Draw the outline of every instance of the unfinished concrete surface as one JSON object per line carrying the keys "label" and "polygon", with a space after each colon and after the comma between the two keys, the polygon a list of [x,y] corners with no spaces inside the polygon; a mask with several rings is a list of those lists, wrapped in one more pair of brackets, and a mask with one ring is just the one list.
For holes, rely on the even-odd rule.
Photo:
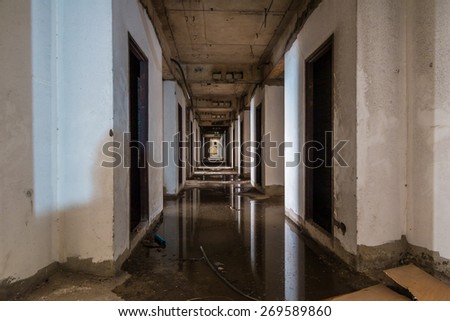
{"label": "unfinished concrete surface", "polygon": [[89,274],[58,271],[43,283],[39,285],[36,289],[24,296],[21,296],[16,299],[22,300],[45,301],[116,301],[122,299],[113,292],[116,287],[126,281],[130,277],[125,272],[115,277],[108,278],[96,276]]}

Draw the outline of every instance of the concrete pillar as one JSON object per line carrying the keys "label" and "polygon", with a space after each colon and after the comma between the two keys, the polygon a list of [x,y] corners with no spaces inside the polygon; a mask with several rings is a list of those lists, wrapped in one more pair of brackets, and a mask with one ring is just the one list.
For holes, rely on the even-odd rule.
{"label": "concrete pillar", "polygon": [[263,138],[264,142],[264,177],[264,188],[266,193],[273,195],[280,195],[284,193],[284,158],[280,153],[280,149],[278,148],[284,141],[284,86],[265,86],[264,93],[264,134]]}
{"label": "concrete pillar", "polygon": [[176,138],[179,129],[178,124],[178,106],[181,106],[182,118],[182,131],[179,137],[180,140],[186,142],[186,121],[185,119],[186,115],[185,108],[186,104],[181,87],[174,81],[164,81],[164,141],[169,143],[168,154],[163,156],[168,158],[165,163],[168,165],[164,168],[164,194],[175,195],[182,189],[186,175],[186,168],[185,166],[182,172],[182,183],[179,185],[179,180],[178,157],[181,157],[182,161],[186,159],[186,147],[181,152],[180,156]]}

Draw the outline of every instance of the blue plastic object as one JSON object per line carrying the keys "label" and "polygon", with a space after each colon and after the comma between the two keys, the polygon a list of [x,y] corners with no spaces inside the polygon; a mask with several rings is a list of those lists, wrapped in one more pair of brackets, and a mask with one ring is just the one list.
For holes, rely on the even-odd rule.
{"label": "blue plastic object", "polygon": [[155,242],[163,248],[167,247],[166,246],[166,240],[164,238],[157,234],[155,234],[154,237]]}

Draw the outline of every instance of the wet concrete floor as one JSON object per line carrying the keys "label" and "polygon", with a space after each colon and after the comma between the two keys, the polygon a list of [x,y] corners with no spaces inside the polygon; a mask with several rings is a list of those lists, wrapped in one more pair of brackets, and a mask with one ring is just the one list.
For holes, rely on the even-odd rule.
{"label": "wet concrete floor", "polygon": [[[114,289],[114,293],[124,300],[246,300],[250,297],[260,300],[320,300],[366,287],[376,283],[367,277],[352,270],[299,232],[298,228],[284,215],[283,196],[267,197],[252,189],[247,182],[234,181],[226,183],[219,181],[201,181],[188,181],[187,188],[178,198],[165,200],[163,221],[155,232],[167,241],[164,249],[155,247],[152,233],[139,244],[123,268],[130,276],[125,282]],[[213,268],[209,266],[199,247],[203,248]]]}

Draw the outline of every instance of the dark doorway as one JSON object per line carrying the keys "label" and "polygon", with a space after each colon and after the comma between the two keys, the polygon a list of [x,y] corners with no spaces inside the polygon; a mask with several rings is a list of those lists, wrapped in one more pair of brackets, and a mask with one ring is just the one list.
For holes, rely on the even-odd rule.
{"label": "dark doorway", "polygon": [[306,181],[306,195],[305,199],[306,213],[306,217],[331,234],[332,230],[333,192],[332,136],[333,126],[333,81],[332,77],[333,73],[333,38],[330,38],[327,42],[318,49],[306,62],[306,131],[305,135],[307,144],[305,149]]}
{"label": "dark doorway", "polygon": [[240,133],[239,131],[240,139],[240,171],[242,177],[244,174],[244,127],[244,123],[242,119],[240,122]]}
{"label": "dark doorway", "polygon": [[182,129],[183,119],[183,114],[182,116],[183,111],[182,106],[178,105],[178,139],[177,137],[178,143],[178,153],[177,157],[178,175],[178,182],[180,187],[183,181],[183,145]]}
{"label": "dark doorway", "polygon": [[262,163],[263,159],[262,154],[262,108],[261,104],[256,107],[256,126],[255,130],[256,130],[255,136],[256,150],[255,160],[256,170],[256,174],[255,181],[257,185],[262,186],[262,168],[263,164]]}
{"label": "dark doorway", "polygon": [[232,140],[231,134],[232,135],[231,127],[229,127],[225,132],[223,136],[224,137],[223,141],[224,143],[222,147],[222,149],[224,153],[223,157],[225,161],[226,166],[231,166],[232,162],[232,156],[230,143]]}
{"label": "dark doorway", "polygon": [[130,169],[129,173],[130,177],[130,232],[133,232],[140,222],[148,220],[149,215],[148,182],[148,171],[145,147],[148,140],[148,60],[134,40],[129,35],[129,114],[130,144]]}
{"label": "dark doorway", "polygon": [[204,165],[207,160],[207,159],[209,156],[209,148],[210,143],[209,139],[204,136],[202,136],[202,142],[203,140],[202,149],[202,165]]}
{"label": "dark doorway", "polygon": [[193,123],[194,122],[190,121],[189,132],[189,137],[188,141],[189,147],[189,164],[190,178],[193,174],[194,170],[194,143],[193,136],[194,138],[193,127]]}

